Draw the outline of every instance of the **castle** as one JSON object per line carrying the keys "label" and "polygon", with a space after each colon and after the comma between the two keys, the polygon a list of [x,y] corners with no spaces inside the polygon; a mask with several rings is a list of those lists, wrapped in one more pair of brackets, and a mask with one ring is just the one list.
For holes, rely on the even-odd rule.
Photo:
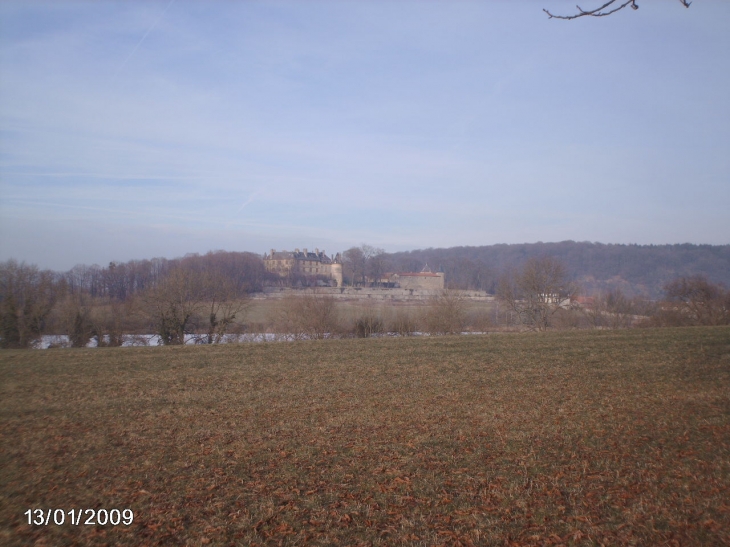
{"label": "castle", "polygon": [[322,277],[326,278],[339,287],[343,285],[342,262],[339,252],[332,258],[327,256],[324,250],[315,249],[314,252],[310,252],[305,248],[301,252],[298,248],[292,252],[271,250],[270,254],[265,254],[263,259],[266,270],[282,277],[302,276],[308,278]]}
{"label": "castle", "polygon": [[[296,249],[292,252],[271,250],[270,254],[264,254],[263,261],[267,272],[275,274],[282,278],[288,278],[290,285],[297,281],[307,286],[313,285],[343,287],[343,268],[340,252],[331,258],[327,256],[324,250],[315,249],[313,253],[305,249]],[[414,290],[443,290],[445,286],[444,272],[432,272],[427,265],[419,272],[396,272],[383,274],[379,279],[367,278],[366,284],[373,287],[409,289]]]}

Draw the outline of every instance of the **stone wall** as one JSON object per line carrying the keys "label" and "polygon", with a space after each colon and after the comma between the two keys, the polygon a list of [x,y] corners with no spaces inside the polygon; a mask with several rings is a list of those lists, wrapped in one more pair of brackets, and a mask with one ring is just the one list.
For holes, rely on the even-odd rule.
{"label": "stone wall", "polygon": [[[378,301],[388,301],[425,300],[442,294],[443,290],[412,289],[394,288],[337,287],[305,288],[298,289],[274,287],[265,287],[263,293],[256,293],[253,298],[281,298],[292,295],[325,295],[334,297],[338,299],[370,299]],[[469,300],[486,301],[494,301],[494,296],[482,291],[463,290],[465,291],[452,291]]]}
{"label": "stone wall", "polygon": [[443,290],[445,286],[444,273],[394,273],[388,281],[398,284],[402,289],[433,290]]}

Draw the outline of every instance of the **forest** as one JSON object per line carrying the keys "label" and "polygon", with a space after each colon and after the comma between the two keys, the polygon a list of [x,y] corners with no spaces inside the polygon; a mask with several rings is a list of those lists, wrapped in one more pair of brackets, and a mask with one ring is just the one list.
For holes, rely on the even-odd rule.
{"label": "forest", "polygon": [[431,268],[444,270],[449,288],[484,290],[495,294],[500,277],[503,273],[522,266],[529,258],[553,257],[562,263],[576,282],[580,283],[584,294],[590,295],[618,288],[632,296],[643,296],[654,299],[662,297],[664,285],[676,278],[695,275],[705,275],[711,282],[730,285],[730,245],[698,245],[688,244],[666,245],[633,245],[565,241],[557,243],[503,244],[487,246],[428,249],[386,254],[385,258],[394,271],[413,271],[427,263]]}

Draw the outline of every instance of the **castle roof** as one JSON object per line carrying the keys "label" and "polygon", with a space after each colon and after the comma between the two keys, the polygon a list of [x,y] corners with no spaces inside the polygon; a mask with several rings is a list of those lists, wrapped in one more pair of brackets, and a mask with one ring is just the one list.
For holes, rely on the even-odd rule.
{"label": "castle roof", "polygon": [[394,275],[401,277],[440,277],[439,273],[435,273],[428,271],[430,272],[398,272]]}
{"label": "castle roof", "polygon": [[319,262],[325,264],[331,264],[337,262],[338,255],[332,258],[327,256],[324,250],[315,249],[315,252],[311,252],[306,249],[301,250],[297,249],[293,251],[276,251],[272,249],[270,254],[264,257],[265,260],[303,260]]}

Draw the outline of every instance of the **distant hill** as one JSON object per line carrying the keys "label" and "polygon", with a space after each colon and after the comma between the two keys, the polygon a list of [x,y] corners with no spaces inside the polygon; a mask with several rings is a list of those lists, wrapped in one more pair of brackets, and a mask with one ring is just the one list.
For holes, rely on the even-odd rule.
{"label": "distant hill", "polygon": [[632,295],[644,295],[656,298],[661,296],[663,285],[677,277],[704,273],[710,281],[730,287],[730,245],[695,245],[691,244],[659,245],[609,244],[565,241],[557,243],[507,244],[473,247],[434,248],[387,254],[388,265],[395,271],[418,271],[426,264],[434,270],[444,269],[448,287],[479,289],[494,292],[500,276],[511,269],[518,268],[530,257],[550,256],[561,260],[575,280],[582,284],[585,294],[591,294],[613,288],[619,288]]}
{"label": "distant hill", "polygon": [[[619,288],[629,296],[638,295],[661,299],[665,284],[681,276],[704,274],[711,282],[730,287],[730,245],[632,245],[566,241],[557,243],[511,244],[471,247],[432,248],[379,255],[375,257],[379,274],[386,272],[421,271],[427,264],[433,271],[444,270],[447,288],[484,290],[494,294],[502,275],[522,266],[529,258],[549,256],[559,259],[587,295]],[[259,291],[268,284],[282,283],[279,277],[266,271],[261,255],[245,252],[214,251],[203,255],[194,254],[175,259],[132,260],[125,263],[112,262],[107,267],[79,265],[66,272],[55,272],[54,277],[73,293],[84,292],[93,297],[108,297],[123,300],[156,285],[171,269],[180,268],[195,272],[212,271],[231,281],[238,293]]]}

